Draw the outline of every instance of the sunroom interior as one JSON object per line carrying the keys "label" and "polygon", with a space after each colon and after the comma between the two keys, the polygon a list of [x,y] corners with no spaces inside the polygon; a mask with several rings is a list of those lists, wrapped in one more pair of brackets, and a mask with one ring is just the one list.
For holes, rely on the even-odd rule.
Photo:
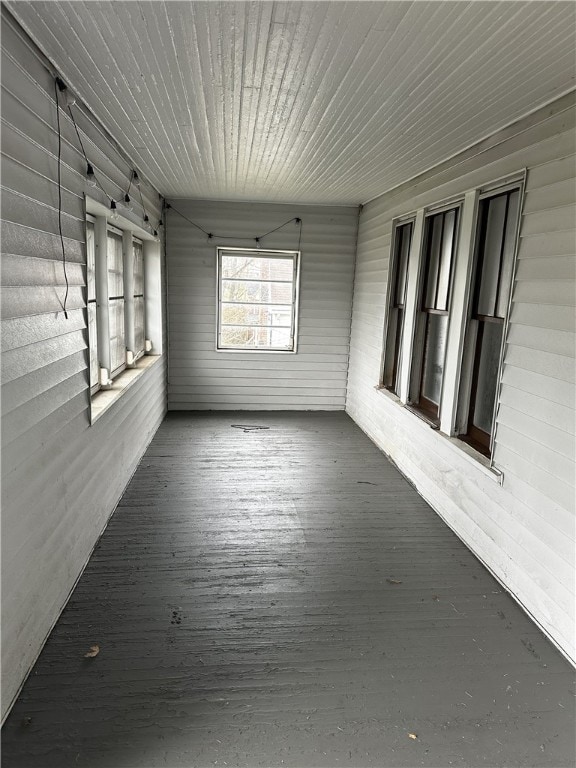
{"label": "sunroom interior", "polygon": [[2,2],[2,716],[5,766],[250,766],[573,765],[574,682],[576,142],[574,133],[576,10],[572,2],[109,2]]}

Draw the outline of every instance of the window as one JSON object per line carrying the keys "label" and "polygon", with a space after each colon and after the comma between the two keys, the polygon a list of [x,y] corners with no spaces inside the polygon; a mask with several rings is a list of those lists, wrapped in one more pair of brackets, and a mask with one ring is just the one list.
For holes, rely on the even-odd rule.
{"label": "window", "polygon": [[447,340],[452,265],[457,237],[458,208],[453,208],[426,217],[424,232],[424,266],[421,288],[420,306],[416,326],[416,341],[412,367],[411,403],[434,421],[438,421],[443,379]]}
{"label": "window", "polygon": [[399,377],[402,347],[402,337],[404,326],[409,256],[413,231],[413,221],[396,225],[394,237],[394,248],[392,264],[393,275],[392,288],[390,299],[386,349],[384,364],[383,385],[399,396]]}
{"label": "window", "polygon": [[86,227],[87,259],[87,301],[88,323],[89,350],[90,356],[90,388],[92,393],[98,389],[99,383],[97,322],[96,287],[96,276],[95,271],[96,267],[95,254],[95,229],[93,220],[88,220]]}
{"label": "window", "polygon": [[134,337],[132,346],[134,362],[145,353],[145,310],[144,287],[144,266],[143,245],[142,241],[133,238],[133,292],[134,314]]}
{"label": "window", "polygon": [[453,442],[477,460],[491,467],[506,324],[514,272],[524,178],[522,173],[480,190],[472,189],[458,196],[457,201],[437,205],[432,210],[423,208],[396,222],[391,248],[391,278],[381,384],[377,388],[393,391],[401,403],[445,435],[458,439]]}
{"label": "window", "polygon": [[[107,231],[107,251],[108,311],[108,345],[110,363],[109,367],[111,379],[126,368],[126,354],[124,313],[125,309],[124,286],[124,272],[123,241],[122,232],[108,226]],[[102,347],[107,343],[102,338]],[[101,355],[102,360],[105,355]]]}
{"label": "window", "polygon": [[298,297],[299,251],[266,251],[243,249],[218,248],[218,311],[217,350],[238,350],[296,352],[296,340]]}
{"label": "window", "polygon": [[470,317],[467,335],[468,364],[471,374],[464,383],[463,398],[467,400],[466,425],[462,437],[485,455],[490,455],[501,351],[513,271],[520,197],[520,190],[517,188],[481,199],[479,205],[474,282],[473,286]]}
{"label": "window", "polygon": [[120,218],[112,225],[105,207],[87,198],[86,237],[87,259],[87,317],[90,363],[90,391],[92,396],[92,418],[96,417],[114,401],[113,392],[107,392],[106,397],[98,391],[112,389],[119,394],[134,378],[138,372],[129,369],[147,367],[153,360],[137,362],[147,353],[157,358],[162,352],[161,269],[160,246],[158,240],[127,220]]}

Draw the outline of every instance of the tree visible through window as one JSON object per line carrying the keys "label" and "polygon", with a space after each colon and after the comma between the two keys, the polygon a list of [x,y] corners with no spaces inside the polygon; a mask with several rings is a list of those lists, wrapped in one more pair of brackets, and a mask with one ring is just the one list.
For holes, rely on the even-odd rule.
{"label": "tree visible through window", "polygon": [[297,311],[298,252],[282,251],[262,251],[219,248],[218,253],[218,349],[236,349],[282,351],[295,351]]}

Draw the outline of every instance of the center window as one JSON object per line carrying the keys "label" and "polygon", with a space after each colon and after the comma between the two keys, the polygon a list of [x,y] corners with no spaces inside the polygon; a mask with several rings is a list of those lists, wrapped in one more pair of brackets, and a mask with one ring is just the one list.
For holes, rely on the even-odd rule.
{"label": "center window", "polygon": [[417,341],[413,363],[412,403],[433,421],[438,423],[446,352],[452,265],[455,250],[457,234],[458,208],[453,208],[448,210],[426,217],[424,239],[424,271],[422,283],[420,309],[417,320]]}
{"label": "center window", "polygon": [[217,348],[221,350],[239,350],[296,352],[296,337],[298,290],[299,251],[272,251],[241,249],[218,248],[218,315]]}

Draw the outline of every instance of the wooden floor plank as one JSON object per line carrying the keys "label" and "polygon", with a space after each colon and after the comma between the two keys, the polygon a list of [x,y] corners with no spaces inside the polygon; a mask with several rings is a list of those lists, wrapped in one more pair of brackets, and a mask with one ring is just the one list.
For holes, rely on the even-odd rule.
{"label": "wooden floor plank", "polygon": [[[201,413],[170,413],[151,444],[2,731],[2,768],[131,768],[229,766],[319,767],[352,766],[406,767],[421,766],[574,766],[574,672],[539,630],[351,420],[344,413]],[[96,643],[101,650],[94,659],[83,656]],[[268,427],[248,431],[231,425]]]}

